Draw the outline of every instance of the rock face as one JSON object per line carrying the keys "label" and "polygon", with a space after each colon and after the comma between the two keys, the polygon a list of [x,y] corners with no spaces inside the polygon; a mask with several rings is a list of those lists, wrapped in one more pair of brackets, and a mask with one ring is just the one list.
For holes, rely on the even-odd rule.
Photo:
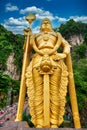
{"label": "rock face", "polygon": [[70,39],[69,37],[68,41],[72,46],[76,46],[82,44],[84,40],[82,36],[82,34],[78,34],[80,35],[74,35],[70,36]]}
{"label": "rock face", "polygon": [[14,66],[14,61],[15,57],[14,59],[14,53],[11,53],[7,60],[6,64],[7,66],[7,70],[3,73],[9,75],[10,77],[11,78],[15,80],[19,80],[20,75],[18,71],[17,72],[17,68],[15,64]]}

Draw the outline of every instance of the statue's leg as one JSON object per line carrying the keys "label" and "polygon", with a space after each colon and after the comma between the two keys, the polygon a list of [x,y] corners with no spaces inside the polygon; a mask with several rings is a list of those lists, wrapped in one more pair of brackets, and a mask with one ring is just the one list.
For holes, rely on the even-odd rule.
{"label": "statue's leg", "polygon": [[59,91],[61,76],[61,69],[60,68],[56,68],[54,71],[54,72],[50,77],[50,100],[51,106],[50,104],[51,118],[51,128],[57,128],[58,126],[58,122],[59,110],[58,112],[59,106]]}
{"label": "statue's leg", "polygon": [[51,110],[51,127],[55,127],[60,126],[60,125],[63,121],[63,118],[65,111],[66,95],[67,91],[68,78],[68,74],[66,65],[61,61],[60,60],[59,65],[61,67],[56,68],[53,74],[52,76],[51,74],[50,81],[50,88],[51,86],[50,90],[50,94],[51,100],[50,98],[51,107],[50,112]]}
{"label": "statue's leg", "polygon": [[35,95],[34,104],[35,108],[34,106],[35,109],[36,121],[36,128],[42,128],[43,126],[43,106],[44,108],[43,103],[43,79],[42,75],[39,74],[37,69],[35,67],[33,70],[33,75],[34,89],[35,93],[34,91]]}

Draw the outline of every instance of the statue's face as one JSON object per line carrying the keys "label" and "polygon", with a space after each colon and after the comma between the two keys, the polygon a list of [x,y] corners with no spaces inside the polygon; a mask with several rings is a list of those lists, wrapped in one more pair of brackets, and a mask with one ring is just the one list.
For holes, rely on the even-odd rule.
{"label": "statue's face", "polygon": [[44,31],[51,31],[52,29],[52,27],[49,21],[45,20],[45,22],[44,20],[41,26],[41,30]]}

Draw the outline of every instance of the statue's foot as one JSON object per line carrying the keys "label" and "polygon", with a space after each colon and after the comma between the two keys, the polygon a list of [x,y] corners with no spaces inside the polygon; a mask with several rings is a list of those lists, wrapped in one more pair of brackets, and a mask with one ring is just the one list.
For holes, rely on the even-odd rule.
{"label": "statue's foot", "polygon": [[37,125],[36,128],[42,128],[42,126],[41,125]]}
{"label": "statue's foot", "polygon": [[56,125],[51,125],[51,128],[58,128],[58,126]]}

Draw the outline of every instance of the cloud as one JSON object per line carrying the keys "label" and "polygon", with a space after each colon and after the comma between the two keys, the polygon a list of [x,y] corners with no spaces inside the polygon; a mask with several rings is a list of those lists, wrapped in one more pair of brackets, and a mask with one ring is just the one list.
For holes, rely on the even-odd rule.
{"label": "cloud", "polygon": [[2,24],[5,28],[11,31],[16,34],[23,34],[24,27],[25,28],[29,27],[28,26],[28,24],[26,20],[25,21],[25,17],[16,18],[10,17],[9,19],[4,21],[4,24]]}
{"label": "cloud", "polygon": [[20,12],[20,14],[25,14],[29,12],[30,14],[30,12],[35,13],[42,13],[43,12],[42,9],[36,7],[36,6],[33,6],[29,7],[24,8],[26,9],[21,9]]}
{"label": "cloud", "polygon": [[61,22],[67,22],[69,20],[65,18],[60,18],[62,17],[58,18],[58,21]]}
{"label": "cloud", "polygon": [[5,10],[8,11],[18,11],[19,10],[17,6],[11,5],[11,3],[9,3],[4,6],[6,7]]}
{"label": "cloud", "polygon": [[25,17],[15,18],[11,17],[7,20],[5,20],[5,24],[8,25],[22,25],[27,26],[28,24],[26,20],[25,21]]}
{"label": "cloud", "polygon": [[44,9],[38,8],[35,6],[31,6],[33,7],[28,7],[24,9],[22,9],[20,10],[20,14],[34,13],[35,14],[37,19],[40,20],[41,20],[46,17],[47,17],[51,20],[54,20],[55,18],[51,12],[43,10]]}
{"label": "cloud", "polygon": [[[23,17],[17,18],[11,17],[7,20],[5,20],[3,24],[5,28],[6,27],[8,30],[13,31],[13,33],[18,34],[23,34],[24,27],[25,28],[29,27],[28,26],[28,22],[26,21],[24,15]],[[74,19],[76,21],[80,21],[84,23],[87,23],[87,16],[80,16],[82,17],[76,16],[72,16],[69,18],[68,19],[56,16],[55,15],[55,19],[53,18],[52,17],[53,21],[52,20],[53,27],[57,27],[62,23],[64,23],[71,19]],[[38,24],[35,22],[32,24],[32,29],[33,33],[38,33],[40,28],[40,20]],[[38,20],[41,19],[43,18],[41,17],[40,19],[39,17],[37,14]]]}
{"label": "cloud", "polygon": [[[36,19],[39,20],[41,20],[46,17],[50,19],[51,21],[56,20],[60,23],[64,23],[68,21],[70,19],[74,19],[76,21],[80,21],[84,23],[87,23],[87,16],[70,16],[68,19],[63,17],[59,17],[54,15],[49,11],[43,10],[45,9],[38,8],[35,6],[30,6],[32,7],[28,7],[24,9],[22,9],[20,10],[20,14],[34,13],[36,15]],[[47,0],[49,1],[51,0]]]}
{"label": "cloud", "polygon": [[[4,21],[4,24],[2,24],[5,28],[11,31],[16,34],[23,34],[23,30],[28,27],[28,23],[25,19],[25,17],[21,17],[17,19],[17,18],[10,17],[9,19]],[[33,33],[38,33],[40,29],[40,26],[37,26],[32,28]]]}
{"label": "cloud", "polygon": [[79,21],[85,23],[87,23],[87,16],[70,16],[70,19],[72,19],[77,22]]}
{"label": "cloud", "polygon": [[39,33],[40,29],[40,26],[38,26],[32,29],[33,33]]}
{"label": "cloud", "polygon": [[[25,19],[25,16],[27,15],[24,14],[31,13],[31,12],[34,13],[36,16],[36,21],[34,23],[34,27],[32,23],[32,29],[33,33],[35,33],[39,32],[40,24],[41,20],[47,17],[48,18],[52,21],[58,18],[55,16],[53,16],[53,14],[51,12],[43,10],[44,9],[38,8],[35,6],[31,6],[33,7],[28,7],[24,9],[21,9],[20,12],[22,14],[24,15],[26,15],[24,16],[22,17],[17,18],[11,17],[7,20],[5,20],[3,26],[4,24],[4,28],[5,27],[9,30],[14,32],[15,34],[20,33],[22,34],[23,33],[23,29],[28,27],[28,23]],[[37,23],[39,24],[36,24]]]}
{"label": "cloud", "polygon": [[48,17],[51,21],[56,20],[60,23],[62,22],[66,22],[68,19],[60,17],[54,15],[49,11],[43,10],[45,9],[38,8],[35,6],[30,6],[32,7],[28,7],[24,9],[22,9],[20,10],[20,14],[24,14],[22,15],[29,13],[34,13],[36,15],[36,19],[39,20],[41,20],[47,17],[47,19]]}
{"label": "cloud", "polygon": [[52,12],[39,8],[35,7],[37,6],[31,6],[33,7],[28,7],[24,9],[22,9],[21,8],[20,13],[24,16],[22,17],[17,18],[11,17],[7,20],[5,20],[3,24],[8,30],[13,31],[13,33],[18,34],[16,33],[23,34],[24,27],[25,28],[29,27],[28,26],[28,23],[25,19],[26,14],[30,13],[34,13],[36,15],[36,19],[32,25],[32,29],[33,33],[38,33],[39,31],[41,20],[47,17],[48,18],[51,20],[53,27],[55,27],[55,28],[60,26],[60,24],[65,23],[69,20],[72,19],[74,19],[76,21],[80,21],[84,23],[87,23],[87,16],[71,16],[68,18],[60,17],[51,13]]}
{"label": "cloud", "polygon": [[16,26],[12,25],[14,26],[3,24],[2,24],[7,30],[11,31],[15,34],[23,34],[24,26]]}

